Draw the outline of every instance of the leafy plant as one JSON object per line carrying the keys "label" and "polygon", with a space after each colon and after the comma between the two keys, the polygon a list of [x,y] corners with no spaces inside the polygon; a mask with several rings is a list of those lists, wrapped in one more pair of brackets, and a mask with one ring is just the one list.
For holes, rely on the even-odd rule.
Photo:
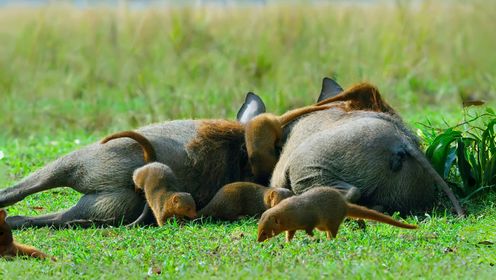
{"label": "leafy plant", "polygon": [[490,189],[496,189],[496,135],[495,131],[496,123],[496,114],[491,108],[487,108],[485,113],[477,115],[469,120],[453,127],[448,128],[437,135],[428,147],[426,151],[426,155],[438,173],[442,175],[444,179],[454,178],[459,181],[455,190],[461,197],[468,199],[480,191]]}

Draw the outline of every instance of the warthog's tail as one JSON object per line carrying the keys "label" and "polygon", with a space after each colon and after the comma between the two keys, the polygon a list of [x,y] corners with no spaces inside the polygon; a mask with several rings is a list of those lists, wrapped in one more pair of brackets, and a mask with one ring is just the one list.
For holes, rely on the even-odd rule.
{"label": "warthog's tail", "polygon": [[317,111],[324,110],[328,109],[332,107],[331,105],[320,106],[314,105],[310,105],[312,106],[308,106],[295,109],[289,111],[278,117],[277,116],[279,123],[280,121],[281,126],[283,126],[296,119],[306,114]]}
{"label": "warthog's tail", "polygon": [[404,147],[407,152],[423,167],[434,180],[437,185],[441,187],[441,188],[445,193],[451,201],[457,213],[460,217],[464,217],[465,213],[460,204],[458,200],[455,196],[453,192],[446,183],[443,179],[432,166],[425,156],[421,151],[414,147],[409,144],[404,145]]}

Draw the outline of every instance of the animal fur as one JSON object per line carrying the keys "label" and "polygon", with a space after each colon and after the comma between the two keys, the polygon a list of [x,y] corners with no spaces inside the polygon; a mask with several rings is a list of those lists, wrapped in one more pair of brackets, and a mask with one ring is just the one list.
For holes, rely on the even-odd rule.
{"label": "animal fur", "polygon": [[[196,218],[196,206],[191,194],[183,192],[178,192],[171,188],[176,186],[167,185],[168,177],[175,176],[165,165],[159,164],[154,164],[144,168],[135,170],[133,174],[133,179],[136,191],[144,191],[147,202],[141,216],[131,224],[136,225],[144,223],[148,211],[148,207],[151,207],[152,212],[158,225],[162,226],[166,219],[173,217],[184,218],[182,217]],[[141,146],[143,150],[145,163],[149,163],[156,160],[156,153],[151,143],[142,135],[134,131],[125,131],[113,134],[100,141],[103,144],[108,142],[108,141],[125,137],[130,138],[138,142]]]}
{"label": "animal fur", "polygon": [[[382,208],[386,211],[407,213],[431,209],[435,198],[435,184],[440,185],[452,201],[458,214],[463,215],[463,210],[451,191],[425,158],[419,148],[419,141],[390,107],[384,102],[379,102],[368,111],[356,110],[348,111],[340,106],[334,106],[329,109],[312,113],[303,117],[284,128],[282,141],[284,145],[272,174],[270,185],[274,187],[290,188],[297,194],[301,194],[315,185],[331,185],[344,191],[355,187],[359,190],[353,196],[352,202],[372,208]],[[373,97],[375,101],[382,100],[376,88],[370,85],[364,84],[344,92],[348,96],[364,96]],[[376,104],[375,102],[358,102],[358,104]],[[371,111],[376,109],[385,111],[385,113]],[[338,100],[339,94],[333,100]]]}
{"label": "animal fur", "polygon": [[144,191],[146,199],[154,215],[159,226],[162,226],[166,220],[172,217],[182,218],[187,217],[193,219],[197,217],[195,200],[189,193],[175,191],[178,189],[177,180],[172,170],[163,164],[159,163],[151,163],[143,167],[137,169],[133,174],[133,179],[137,188]]}
{"label": "animal fur", "polygon": [[99,143],[104,144],[112,140],[122,138],[130,138],[134,140],[139,143],[143,151],[144,159],[145,163],[148,163],[156,161],[157,159],[156,153],[153,147],[153,146],[148,139],[139,133],[134,131],[123,131],[121,132],[115,133],[104,138],[104,139]]}
{"label": "animal fur", "polygon": [[[120,138],[103,144],[95,143],[60,158],[40,169],[12,187],[0,191],[0,207],[8,206],[34,193],[56,187],[68,186],[84,194],[74,207],[61,212],[35,217],[11,216],[6,219],[12,228],[50,226],[59,228],[74,225],[88,226],[93,222],[104,225],[113,225],[128,224],[136,220],[142,212],[146,201],[143,195],[134,191],[133,171],[139,168],[146,168],[142,148],[135,140]],[[135,131],[150,141],[156,153],[156,162],[164,165],[172,171],[177,181],[176,191],[190,193],[196,203],[197,208],[204,207],[222,185],[235,181],[245,181],[251,178],[246,157],[240,153],[244,144],[244,130],[237,121],[214,120],[181,120],[146,126]],[[235,127],[228,133],[220,127]],[[198,143],[203,141],[210,147],[204,147]],[[216,161],[224,161],[221,165]]]}
{"label": "animal fur", "polygon": [[[432,177],[435,171],[418,156],[418,141],[397,116],[390,113],[387,107],[376,107],[382,112],[365,112],[346,109],[342,105],[352,103],[354,99],[339,101],[341,105],[328,104],[332,108],[307,114],[283,127],[280,143],[283,149],[271,148],[279,158],[270,179],[271,186],[289,188],[298,194],[310,188],[315,184],[333,185],[345,191],[355,186],[358,190],[355,202],[372,207],[381,206],[386,210],[407,212],[423,210],[431,207],[435,197],[434,184],[443,181]],[[0,191],[0,207],[11,205],[34,193],[57,187],[68,186],[84,194],[75,206],[65,211],[36,217],[10,216],[6,221],[14,228],[44,226],[64,227],[68,224],[83,225],[96,221],[109,225],[133,222],[141,213],[146,201],[141,194],[134,192],[133,171],[145,164],[140,145],[129,139],[117,139],[104,145],[96,143],[66,155],[48,164],[11,187]],[[178,191],[191,193],[199,210],[205,206],[221,186],[231,182],[254,180],[245,150],[244,130],[241,123],[222,120],[181,120],[147,126],[136,130],[149,140],[155,149],[158,161],[171,169],[178,180]],[[369,90],[374,87],[363,85],[359,95],[378,96]],[[260,113],[257,109],[246,118],[242,114],[240,119],[247,120]],[[261,170],[272,170],[272,163]],[[464,214],[458,204],[457,213]],[[235,127],[232,131],[221,127]],[[261,109],[264,106],[247,106]],[[353,96],[350,88],[348,96]],[[250,102],[258,102],[253,97]]]}
{"label": "animal fur", "polygon": [[417,226],[405,224],[395,220],[388,216],[367,208],[346,202],[346,199],[335,189],[328,187],[319,187],[317,186],[300,195],[289,198],[263,213],[258,226],[258,241],[261,242],[286,231],[286,241],[291,241],[297,230],[305,230],[308,235],[313,236],[313,230],[316,228],[321,231],[325,231],[328,239],[330,239],[337,236],[338,230],[345,217],[349,217],[363,219],[369,219],[392,225],[398,227],[409,229],[413,229]]}
{"label": "animal fur", "polygon": [[223,220],[234,220],[242,216],[252,216],[261,215],[265,210],[275,206],[284,199],[293,195],[291,190],[279,188],[270,188],[253,183],[245,182],[235,182],[223,186],[206,206],[198,212],[199,216],[211,217]]}
{"label": "animal fur", "polygon": [[11,228],[5,221],[7,215],[5,209],[0,209],[0,257],[9,258],[24,256],[42,259],[46,259],[48,257],[46,254],[31,246],[26,245],[18,243],[14,240]]}
{"label": "animal fur", "polygon": [[269,113],[260,114],[247,123],[245,133],[245,140],[247,152],[252,172],[258,182],[264,182],[269,179],[279,156],[279,151],[282,144],[283,127],[289,123],[306,114],[317,111],[329,109],[332,106],[308,106],[289,111],[281,116],[277,116]]}

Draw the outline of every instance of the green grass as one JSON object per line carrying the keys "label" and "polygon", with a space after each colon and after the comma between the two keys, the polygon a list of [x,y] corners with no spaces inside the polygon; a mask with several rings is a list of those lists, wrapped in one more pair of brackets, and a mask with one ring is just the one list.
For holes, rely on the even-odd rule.
{"label": "green grass", "polygon": [[[263,97],[269,110],[276,113],[315,102],[323,75],[335,76],[345,87],[365,79],[379,86],[386,98],[414,129],[423,128],[418,123],[429,119],[436,126],[452,125],[463,121],[461,98],[484,98],[495,108],[496,78],[496,40],[493,35],[496,4],[486,1],[436,3],[431,0],[414,8],[398,0],[395,5],[355,6],[351,5],[283,6],[219,9],[134,10],[102,8],[79,10],[66,6],[0,9],[0,150],[5,155],[0,161],[0,187],[7,187],[53,159],[97,140],[110,132],[174,118],[234,118],[247,90],[254,90]],[[465,219],[458,219],[440,208],[424,216],[408,217],[406,221],[419,224],[420,230],[409,231],[371,223],[365,232],[356,229],[352,223],[345,224],[336,240],[329,242],[320,233],[315,241],[298,232],[294,243],[284,244],[282,236],[259,245],[256,241],[256,220],[249,219],[230,224],[191,222],[184,225],[171,224],[160,228],[63,230],[35,229],[14,231],[18,241],[34,245],[59,259],[56,263],[31,260],[0,261],[0,275],[2,279],[27,278],[146,278],[149,270],[160,270],[163,278],[193,277],[232,278],[429,278],[492,278],[496,256],[494,245],[478,244],[485,241],[496,242],[496,193],[471,198],[466,206],[470,215]],[[37,215],[69,207],[77,201],[79,194],[68,189],[58,189],[30,196],[7,210],[11,214]]]}
{"label": "green grass", "polygon": [[[235,223],[190,222],[182,225],[173,222],[161,228],[146,228],[72,229],[68,230],[32,229],[14,231],[18,241],[32,244],[58,258],[57,262],[30,260],[0,261],[0,274],[4,279],[25,278],[59,278],[80,277],[89,279],[102,278],[119,278],[142,279],[153,269],[162,271],[160,277],[177,279],[178,277],[249,278],[378,278],[397,279],[398,277],[488,279],[492,277],[496,260],[494,245],[478,244],[485,241],[494,242],[496,237],[494,229],[496,222],[496,193],[483,198],[479,197],[467,205],[470,216],[465,219],[459,219],[441,209],[425,215],[407,217],[406,222],[418,224],[420,230],[410,231],[370,222],[366,231],[359,230],[353,223],[345,223],[336,240],[328,242],[323,233],[319,233],[314,241],[301,232],[297,233],[294,242],[286,244],[282,235],[261,244],[256,242],[256,219],[245,219]],[[81,143],[76,145],[73,138],[67,137],[55,143],[48,139],[27,140],[23,145],[9,143],[6,148],[17,152],[15,156],[7,155],[1,162],[8,167],[7,185],[59,155],[96,140],[90,137],[80,139]],[[71,206],[79,196],[76,192],[63,188],[30,196],[8,209],[10,214],[23,214],[36,215]]]}
{"label": "green grass", "polygon": [[496,15],[496,4],[488,1],[437,3],[431,0],[413,9],[399,1],[393,5],[355,6],[351,5],[275,6],[224,10],[219,8],[160,10],[135,10],[99,8],[80,10],[65,6],[31,9],[12,8],[0,10],[0,108],[2,115],[0,126],[8,138],[52,133],[56,130],[69,130],[92,134],[139,126],[146,123],[174,118],[234,117],[246,91],[253,90],[262,95],[270,110],[278,112],[313,102],[320,90],[322,76],[335,76],[345,87],[365,79],[379,86],[388,101],[408,119],[417,119],[424,110],[444,115],[447,119],[459,111],[461,96],[489,99],[496,94],[496,63],[493,19]]}

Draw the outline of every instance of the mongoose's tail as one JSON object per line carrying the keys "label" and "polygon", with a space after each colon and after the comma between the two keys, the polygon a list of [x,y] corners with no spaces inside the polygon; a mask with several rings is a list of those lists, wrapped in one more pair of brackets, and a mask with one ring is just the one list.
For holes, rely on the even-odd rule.
{"label": "mongoose's tail", "polygon": [[[17,255],[21,256],[22,255],[32,257],[34,258],[45,259],[49,257],[44,253],[40,251],[34,247],[18,243],[14,241],[14,247],[15,245]],[[53,259],[55,262],[56,259],[52,257],[52,261]]]}
{"label": "mongoose's tail", "polygon": [[333,97],[328,98],[321,101],[316,104],[318,106],[334,102],[345,101],[349,101],[350,109],[357,110],[364,110],[371,111],[382,112],[399,117],[393,108],[383,100],[381,95],[376,87],[370,84],[365,82],[356,85],[346,90],[341,92]]}
{"label": "mongoose's tail", "polygon": [[394,219],[387,215],[385,215],[377,211],[368,208],[353,204],[348,203],[347,216],[354,218],[374,220],[380,222],[389,224],[395,226],[408,229],[415,229],[418,227],[415,225],[405,224]]}
{"label": "mongoose's tail", "polygon": [[124,132],[120,132],[107,136],[99,143],[104,144],[111,140],[125,137],[130,138],[134,140],[140,144],[143,150],[145,163],[149,163],[155,161],[156,161],[156,153],[152,145],[149,140],[142,135],[134,131],[122,131]]}
{"label": "mongoose's tail", "polygon": [[322,106],[310,105],[312,106],[307,106],[299,108],[289,111],[278,117],[279,123],[283,126],[301,116],[315,111],[325,110],[331,108],[332,106],[330,105]]}

